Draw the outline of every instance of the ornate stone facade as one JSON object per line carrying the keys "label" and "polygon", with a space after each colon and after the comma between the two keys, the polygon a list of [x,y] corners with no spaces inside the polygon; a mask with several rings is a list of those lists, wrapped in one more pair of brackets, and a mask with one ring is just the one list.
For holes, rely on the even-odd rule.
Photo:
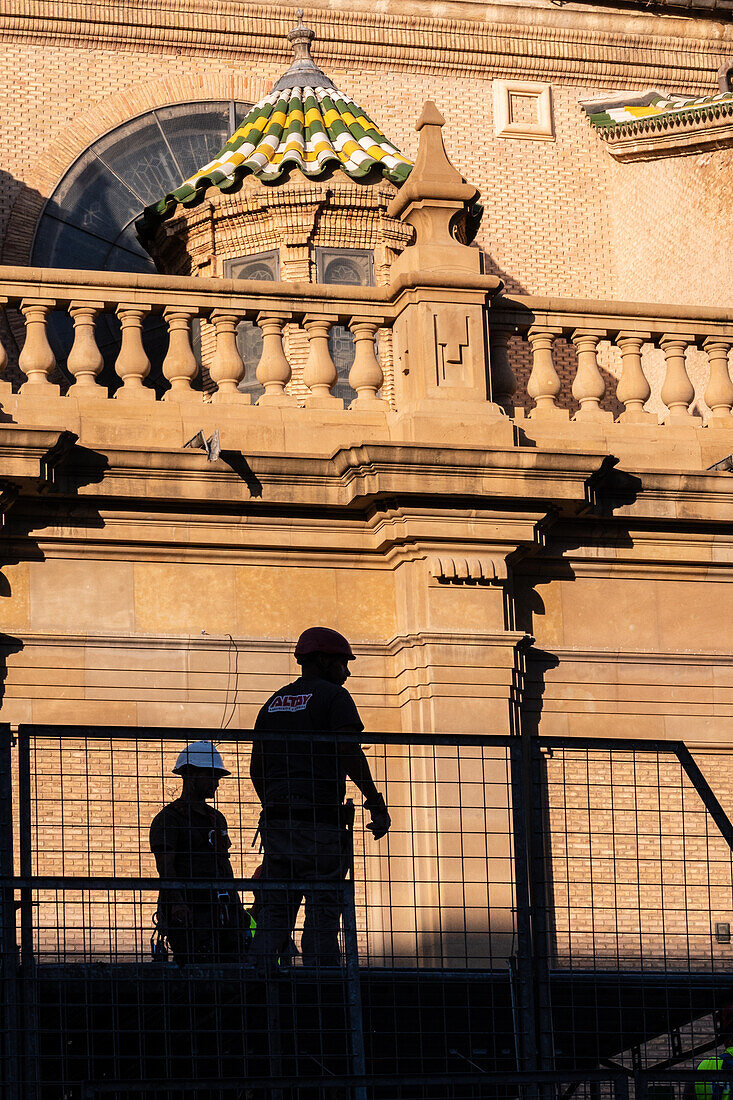
{"label": "ornate stone facade", "polygon": [[[352,687],[368,729],[507,733],[518,711],[526,727],[559,734],[677,738],[722,756],[730,752],[733,685],[730,474],[712,467],[733,452],[730,147],[638,162],[616,162],[589,125],[580,102],[652,85],[700,96],[717,87],[717,70],[731,51],[731,24],[637,11],[470,3],[399,5],[377,13],[365,2],[307,11],[320,36],[319,63],[379,120],[421,168],[398,193],[331,181],[267,192],[252,186],[187,212],[158,243],[166,263],[195,277],[3,268],[0,291],[13,327],[2,339],[23,374],[1,390],[0,473],[7,534],[0,591],[6,660],[4,720],[218,728],[230,709],[232,725],[247,729],[274,682],[293,672],[292,641],[317,618],[349,634],[358,656]],[[260,99],[288,62],[284,42],[292,11],[265,5],[141,3],[118,6],[115,25],[87,5],[28,2],[0,9],[5,49],[2,220],[5,261],[28,262],[38,213],[73,161],[100,135],[141,111],[195,98]],[[311,246],[357,240],[339,211],[346,191],[379,266],[375,287],[313,286]],[[296,282],[239,285],[217,265],[258,241],[279,251]],[[258,370],[267,397],[255,408],[238,390],[243,368],[233,333],[242,316],[261,327],[265,351]],[[334,325],[349,326],[356,343],[350,409],[336,396],[327,336]],[[189,337],[195,319],[213,328],[212,396],[192,389],[199,367]],[[54,308],[65,315],[74,340],[61,395],[46,323]],[[142,325],[148,316],[166,332],[160,401],[155,401]],[[94,325],[100,315],[123,329],[107,395]],[[482,228],[472,248],[450,233],[478,188],[484,207]],[[290,324],[306,352],[299,391],[281,337]],[[198,432],[220,433],[221,456],[215,463],[183,444]],[[394,333],[394,370],[375,356],[374,335],[381,328]],[[516,96],[496,132],[494,81]],[[545,104],[541,135],[522,96]],[[442,159],[438,107],[447,121],[442,133],[454,169]],[[235,644],[240,664],[231,702],[231,654]]]}

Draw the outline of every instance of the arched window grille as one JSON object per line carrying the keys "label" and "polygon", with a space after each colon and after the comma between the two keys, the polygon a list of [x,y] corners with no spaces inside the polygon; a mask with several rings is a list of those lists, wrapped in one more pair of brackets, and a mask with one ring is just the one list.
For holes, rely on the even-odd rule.
{"label": "arched window grille", "polygon": [[[216,155],[226,140],[247,114],[250,104],[225,100],[182,103],[152,110],[125,122],[95,141],[68,169],[47,202],[37,224],[30,262],[37,266],[124,272],[156,272],[153,262],[137,241],[133,224],[145,206],[156,201]],[[115,317],[104,315],[98,320],[97,337],[105,362],[101,383],[115,383],[112,365],[119,349],[121,331]],[[155,382],[167,341],[163,321],[150,317],[145,326],[146,349],[153,365],[151,380]],[[72,344],[72,322],[66,314],[57,313],[51,320],[49,336],[58,362],[63,365]]]}

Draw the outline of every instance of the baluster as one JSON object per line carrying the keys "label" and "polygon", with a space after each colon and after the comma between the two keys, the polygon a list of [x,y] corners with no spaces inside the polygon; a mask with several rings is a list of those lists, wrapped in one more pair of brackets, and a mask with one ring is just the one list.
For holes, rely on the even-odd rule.
{"label": "baluster", "polygon": [[644,411],[643,407],[651,394],[651,389],[642,367],[641,349],[644,343],[651,340],[651,332],[621,331],[616,336],[616,343],[620,350],[622,362],[621,376],[617,389],[617,398],[624,406],[624,412],[620,414],[619,421],[628,423],[657,422],[655,415]]}
{"label": "baluster", "polygon": [[330,328],[339,320],[338,316],[328,315],[311,315],[305,315],[304,324],[309,342],[309,352],[304,371],[304,382],[311,391],[305,402],[307,407],[324,408],[343,408],[343,400],[337,398],[329,392],[337,380],[337,372],[330,353],[328,342]]}
{"label": "baluster", "polygon": [[510,416],[514,412],[514,398],[517,388],[517,381],[510,363],[508,350],[509,340],[512,334],[512,329],[490,325],[490,364],[491,400],[505,410]]}
{"label": "baluster", "polygon": [[601,421],[612,419],[612,413],[602,410],[600,404],[606,389],[604,380],[598,365],[597,350],[600,340],[606,335],[605,331],[576,329],[570,337],[576,349],[578,364],[576,376],[572,384],[572,394],[579,403],[580,408],[573,418],[574,421],[590,420]]}
{"label": "baluster", "polygon": [[375,341],[376,333],[382,322],[370,319],[354,317],[349,326],[355,341],[355,356],[349,375],[349,383],[358,395],[350,404],[350,408],[378,407],[383,408],[383,404],[377,394],[384,381],[383,372],[375,351]]}
{"label": "baluster", "polygon": [[20,304],[20,309],[25,318],[26,336],[24,345],[19,357],[19,366],[28,378],[20,392],[27,392],[31,389],[50,395],[57,395],[61,392],[59,385],[50,382],[49,376],[56,365],[56,360],[47,338],[46,327],[48,314],[56,304],[54,300],[46,299],[23,299]]}
{"label": "baluster", "polygon": [[553,362],[552,349],[555,337],[562,333],[562,329],[534,326],[528,330],[528,339],[532,347],[533,363],[527,387],[528,394],[535,402],[535,407],[529,414],[531,418],[547,416],[569,417],[569,412],[556,406],[556,399],[561,389],[561,384]]}
{"label": "baluster", "polygon": [[122,399],[154,401],[156,397],[155,390],[144,385],[143,381],[149,374],[151,365],[144,348],[142,337],[142,325],[143,319],[153,307],[146,305],[120,303],[115,311],[120,320],[122,329],[122,339],[121,348],[115,363],[115,371],[122,380],[122,386],[115,392],[115,398]]}
{"label": "baluster", "polygon": [[107,396],[96,379],[103,367],[103,358],[96,341],[95,332],[95,319],[104,306],[103,302],[82,302],[72,301],[69,310],[74,323],[74,342],[67,361],[67,366],[74,379],[70,389],[76,397],[82,390],[92,396]]}
{"label": "baluster", "polygon": [[191,346],[191,323],[197,311],[178,307],[167,307],[162,313],[169,329],[169,345],[163,364],[163,373],[172,387],[163,394],[163,401],[202,401],[201,395],[191,388],[191,383],[198,373],[199,366]]}
{"label": "baluster", "polygon": [[260,312],[257,317],[257,323],[263,334],[263,348],[256,372],[257,379],[266,391],[258,400],[257,405],[268,405],[291,406],[297,405],[297,400],[294,396],[283,392],[291,377],[291,368],[283,349],[283,330],[286,323],[290,320],[292,315],[288,313],[272,313]]}
{"label": "baluster", "polygon": [[700,421],[700,417],[694,416],[689,412],[689,407],[694,398],[694,388],[686,371],[685,352],[688,345],[694,341],[694,336],[665,334],[659,342],[666,360],[666,373],[660,396],[662,401],[668,407],[668,413],[663,420],[664,424],[675,423],[693,426]]}
{"label": "baluster", "polygon": [[710,369],[709,381],[704,393],[704,400],[711,410],[713,418],[718,422],[722,421],[724,426],[730,426],[731,409],[733,405],[733,383],[729,374],[728,352],[733,345],[732,340],[714,336],[705,338],[702,345],[707,355]]}
{"label": "baluster", "polygon": [[212,397],[212,402],[236,402],[240,404],[251,404],[251,395],[240,393],[237,387],[244,375],[244,363],[237,347],[236,330],[242,318],[241,314],[222,310],[214,310],[209,317],[214,326],[216,337],[216,349],[209,372],[212,379],[217,385],[217,390]]}

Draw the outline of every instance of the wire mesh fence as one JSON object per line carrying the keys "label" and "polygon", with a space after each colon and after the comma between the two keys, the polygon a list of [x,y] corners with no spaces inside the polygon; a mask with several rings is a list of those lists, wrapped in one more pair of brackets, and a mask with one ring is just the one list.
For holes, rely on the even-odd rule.
{"label": "wire mesh fence", "polygon": [[[163,873],[150,826],[165,807],[178,805],[182,778],[171,773],[179,754],[199,731],[21,727],[14,737],[5,729],[1,781],[3,1075],[11,1097],[169,1096],[298,1098],[548,1097],[683,1096],[686,1071],[722,1047],[721,1010],[733,1003],[731,826],[704,774],[720,775],[714,758],[693,761],[682,745],[499,737],[370,735],[364,754],[393,821],[387,836],[375,842],[357,786],[344,793],[357,804],[354,818],[288,821],[288,843],[313,852],[312,878],[291,860],[288,874],[261,876],[261,803],[251,779],[252,739],[247,730],[216,737],[227,771],[198,823],[205,845],[227,838],[218,873]],[[309,753],[341,752],[355,737],[309,737]],[[284,915],[276,950],[258,952],[276,912]],[[336,920],[335,954],[319,955],[324,922]],[[169,915],[178,906],[188,932],[183,946]]]}

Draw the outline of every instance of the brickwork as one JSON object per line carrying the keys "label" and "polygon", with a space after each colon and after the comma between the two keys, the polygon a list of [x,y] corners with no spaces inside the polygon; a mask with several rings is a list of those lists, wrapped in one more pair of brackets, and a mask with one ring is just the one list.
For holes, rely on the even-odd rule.
{"label": "brickwork", "polygon": [[[547,760],[549,857],[547,862],[549,891],[553,902],[553,952],[557,966],[600,967],[603,959],[612,958],[621,966],[678,969],[715,967],[717,971],[733,971],[731,946],[713,941],[714,922],[733,922],[731,853],[676,759],[670,755],[560,751]],[[731,794],[729,756],[708,754],[697,759],[719,799],[729,805]]]}
{"label": "brickwork", "polygon": [[[609,66],[606,81],[585,80],[578,62],[545,75],[552,84],[556,142],[494,136],[492,118],[492,79],[502,74],[500,58],[475,75],[438,68],[419,78],[407,66],[368,64],[371,48],[365,45],[358,69],[333,58],[328,69],[336,84],[362,102],[407,155],[416,153],[414,125],[426,96],[433,98],[447,118],[446,143],[454,164],[481,189],[485,213],[477,244],[486,252],[488,268],[504,276],[509,289],[531,293],[689,303],[699,300],[699,279],[705,278],[707,304],[729,304],[731,291],[720,241],[730,229],[730,151],[725,150],[649,163],[617,164],[594,135],[578,102],[635,84],[624,65]],[[53,45],[47,47],[40,69],[36,47],[19,40],[7,42],[2,63],[5,68],[3,116],[9,123],[0,141],[5,173],[0,192],[0,231],[5,237],[4,262],[27,262],[33,229],[40,207],[64,171],[87,146],[107,130],[154,106],[200,98],[258,99],[282,71],[282,60],[254,51],[247,67],[216,54],[174,54],[160,50],[152,40],[149,49],[117,50]],[[643,82],[679,87],[680,74],[670,59],[666,74],[653,65],[659,54],[649,48]],[[686,90],[714,90],[713,66],[687,78]],[[316,44],[315,57],[324,63],[335,45],[327,39]],[[537,78],[534,64],[527,62],[525,75]],[[427,22],[422,29],[427,44],[432,33]]]}

